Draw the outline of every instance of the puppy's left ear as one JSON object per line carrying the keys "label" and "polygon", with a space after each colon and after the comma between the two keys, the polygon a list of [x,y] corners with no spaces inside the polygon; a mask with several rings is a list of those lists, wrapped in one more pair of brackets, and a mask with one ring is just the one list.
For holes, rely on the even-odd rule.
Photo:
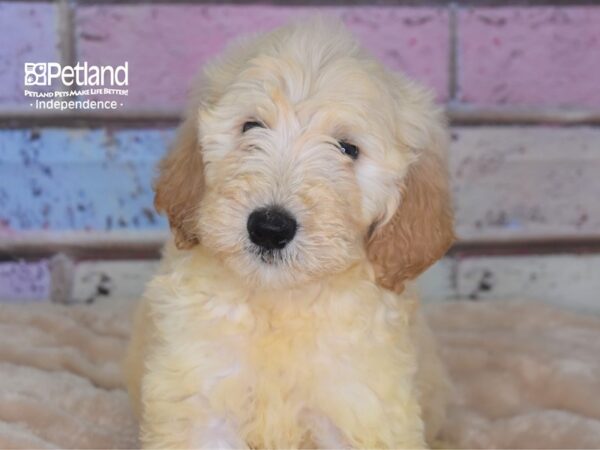
{"label": "puppy's left ear", "polygon": [[167,215],[177,248],[182,249],[190,249],[199,243],[199,236],[196,229],[196,222],[194,214],[199,206],[204,187],[204,169],[201,151],[198,141],[198,127],[197,114],[189,114],[178,130],[174,144],[159,165],[159,173],[154,185],[155,194],[154,205],[158,212],[163,212]]}
{"label": "puppy's left ear", "polygon": [[[367,243],[367,254],[375,269],[378,283],[388,289],[402,293],[406,281],[415,278],[432,264],[443,256],[454,240],[452,205],[450,195],[446,160],[447,140],[446,124],[441,114],[432,105],[424,93],[421,98],[409,102],[405,101],[400,113],[399,133],[404,145],[410,147],[416,153],[416,160],[409,166],[408,171],[400,185],[400,204],[387,222],[376,226]],[[407,96],[414,93],[414,87],[409,92],[405,92]]]}

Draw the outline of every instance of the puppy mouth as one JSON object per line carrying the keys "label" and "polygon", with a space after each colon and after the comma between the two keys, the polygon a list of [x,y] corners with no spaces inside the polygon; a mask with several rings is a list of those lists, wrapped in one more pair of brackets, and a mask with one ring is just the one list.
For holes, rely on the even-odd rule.
{"label": "puppy mouth", "polygon": [[249,250],[252,254],[256,256],[261,262],[267,265],[276,265],[282,261],[282,251],[278,249],[267,249],[256,246],[252,246]]}

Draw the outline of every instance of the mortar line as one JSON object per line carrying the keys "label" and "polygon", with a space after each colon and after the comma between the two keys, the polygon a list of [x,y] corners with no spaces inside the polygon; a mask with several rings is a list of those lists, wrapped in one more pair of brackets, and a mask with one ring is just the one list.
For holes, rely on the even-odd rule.
{"label": "mortar line", "polygon": [[57,4],[58,12],[58,34],[61,53],[61,64],[66,65],[73,66],[76,62],[75,36],[73,24],[73,10],[71,0],[58,0]]}
{"label": "mortar line", "polygon": [[449,17],[449,55],[448,68],[449,72],[448,89],[449,102],[452,103],[457,101],[458,87],[457,85],[458,81],[458,40],[457,36],[458,32],[457,27],[457,17],[458,7],[456,2],[452,2],[448,5]]}

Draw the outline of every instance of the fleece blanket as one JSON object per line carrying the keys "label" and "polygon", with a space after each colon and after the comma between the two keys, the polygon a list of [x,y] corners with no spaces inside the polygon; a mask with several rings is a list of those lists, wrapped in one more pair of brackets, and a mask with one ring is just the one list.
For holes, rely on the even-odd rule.
{"label": "fleece blanket", "polygon": [[[466,301],[431,305],[426,308],[426,314],[436,334],[455,387],[454,397],[441,441],[455,448],[600,448],[600,318],[568,312],[543,305],[524,302],[499,302],[479,303]],[[136,427],[120,377],[120,362],[128,338],[132,302],[110,300],[90,305],[63,306],[59,305],[0,305],[0,448],[132,448],[137,446]]]}

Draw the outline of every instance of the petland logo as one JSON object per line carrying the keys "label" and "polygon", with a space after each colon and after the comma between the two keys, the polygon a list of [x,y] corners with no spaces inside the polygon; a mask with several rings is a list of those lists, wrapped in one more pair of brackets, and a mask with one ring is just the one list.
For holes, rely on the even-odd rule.
{"label": "petland logo", "polygon": [[86,86],[128,86],[128,61],[118,67],[89,65],[86,61],[82,63],[78,62],[75,66],[62,66],[60,63],[25,63],[25,86],[51,86],[54,81],[60,79],[64,86],[71,86],[74,84],[79,87]]}
{"label": "petland logo", "polygon": [[[129,72],[128,62],[118,66],[104,66],[90,65],[86,62],[78,62],[73,66],[50,62],[35,63],[27,62],[24,66],[24,96],[36,100],[29,105],[36,109],[57,110],[106,110],[117,109],[124,104],[114,98],[128,95],[128,82]],[[48,86],[56,90],[47,90]],[[111,96],[108,98],[101,98],[104,96]]]}

